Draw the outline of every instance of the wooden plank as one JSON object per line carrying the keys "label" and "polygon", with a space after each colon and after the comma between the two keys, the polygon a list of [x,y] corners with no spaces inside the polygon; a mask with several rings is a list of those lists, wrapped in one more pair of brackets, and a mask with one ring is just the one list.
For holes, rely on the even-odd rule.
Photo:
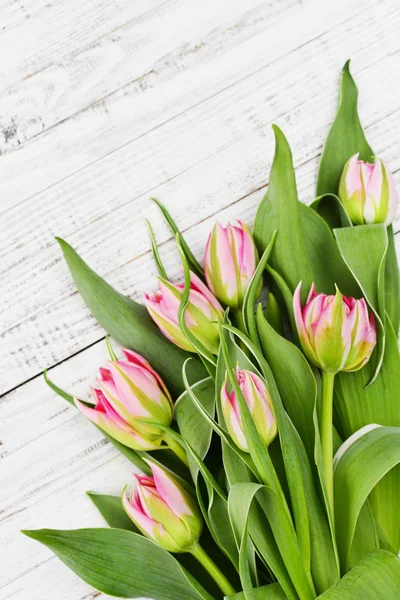
{"label": "wooden plank", "polygon": [[[12,146],[12,139],[18,147],[18,152],[14,152],[3,159],[5,179],[0,182],[3,211],[40,191],[124,145],[186,110],[261,68],[307,40],[307,32],[289,42],[285,39],[271,45],[270,52],[265,52],[265,35],[273,40],[274,27],[268,28],[254,39],[250,38],[245,46],[232,43],[242,38],[236,32],[243,28],[236,28],[234,20],[231,27],[208,36],[206,45],[201,35],[195,39],[191,52],[183,47],[174,48],[174,53],[168,45],[161,65],[156,60],[155,71],[151,76],[151,81],[142,81],[150,67],[145,68],[137,79],[117,93],[104,99],[104,94],[96,97],[99,102],[90,104],[86,111],[61,124],[61,129],[52,130],[38,138],[39,143],[27,144],[21,148],[17,143],[25,138],[20,139],[18,114],[14,119],[18,124],[15,136],[10,135],[9,129],[14,130],[15,126],[5,126],[7,146]],[[278,22],[273,17],[267,20],[272,26],[291,22],[286,11]],[[15,187],[16,178],[23,167],[22,163],[27,166],[25,179]],[[84,87],[90,89],[96,78],[96,71],[89,81],[84,77]],[[133,69],[124,59],[121,68],[129,73]],[[24,97],[29,102],[29,82]],[[331,22],[327,14],[325,27],[331,27]],[[12,106],[18,105],[11,97]],[[28,118],[29,123],[33,124],[34,118]],[[39,111],[42,120],[44,111]]]}
{"label": "wooden plank", "polygon": [[[2,359],[10,367],[5,371],[11,387],[91,343],[96,339],[85,322],[77,319],[79,301],[65,269],[61,266],[59,253],[51,239],[51,233],[66,236],[79,250],[94,268],[101,273],[109,273],[125,264],[129,273],[127,280],[118,282],[111,276],[110,281],[129,294],[145,292],[143,281],[148,285],[148,257],[142,256],[148,249],[147,234],[141,217],[155,215],[155,208],[148,208],[147,198],[152,193],[170,205],[171,211],[178,199],[185,198],[185,212],[179,216],[179,223],[185,229],[200,219],[216,213],[223,207],[261,187],[267,180],[267,157],[273,154],[273,141],[268,126],[271,113],[262,114],[260,107],[265,90],[258,85],[251,98],[257,120],[256,128],[248,127],[247,107],[249,85],[242,85],[230,112],[223,97],[213,101],[212,109],[206,110],[188,128],[185,121],[181,131],[172,123],[155,132],[154,146],[144,138],[136,143],[142,147],[112,154],[105,168],[99,162],[74,177],[74,183],[65,181],[38,197],[30,214],[10,212],[3,216],[4,237],[9,247],[2,250],[5,267],[8,259],[20,263],[3,274],[4,303],[1,310],[4,329],[2,348],[12,348]],[[332,83],[330,93],[310,83],[309,93],[315,92],[295,109],[290,104],[280,120],[291,119],[286,129],[294,150],[295,162],[301,165],[298,174],[301,197],[309,200],[312,196],[314,172],[323,133],[326,129],[327,111],[332,113],[336,92]],[[384,119],[375,123],[370,136],[377,153],[387,159],[395,170],[400,166],[394,141],[399,127],[398,114],[394,112]],[[175,163],[179,174],[175,177],[162,169],[161,180],[167,178],[167,182],[150,189],[154,176],[152,147],[161,147],[163,168]],[[203,155],[210,157],[199,161],[200,150],[180,141],[193,137],[200,140],[202,129],[195,124],[209,118],[208,138],[203,134]],[[163,140],[173,137],[179,142],[176,147],[189,148],[182,155],[168,146],[163,150]],[[380,73],[383,64],[377,63],[360,73],[367,79]],[[392,95],[384,95],[383,110],[390,111],[396,105]],[[182,162],[189,157],[196,164],[184,171]],[[142,161],[138,180],[136,170],[131,170],[135,160]],[[229,125],[217,129],[223,114],[228,118]],[[22,243],[18,244],[20,228],[25,232]],[[367,93],[362,112],[371,102]],[[165,227],[159,236],[160,242],[166,239]],[[384,66],[389,70],[391,63],[390,56]],[[239,206],[235,215],[243,215]],[[279,66],[289,66],[289,59]],[[140,194],[131,199],[135,189]],[[221,139],[214,133],[214,129],[220,132]],[[282,104],[288,94],[282,93]],[[313,169],[307,166],[312,158]],[[379,90],[384,89],[386,78]],[[374,121],[378,116],[372,111]],[[140,193],[147,185],[148,191]]]}
{"label": "wooden plank", "polygon": [[[261,31],[271,29],[279,19],[292,13],[291,8],[299,6],[296,0],[283,0],[277,9],[268,4],[253,0],[245,5],[237,0],[230,3],[229,12],[223,3],[213,3],[212,10],[205,10],[204,3],[192,4],[176,1],[161,4],[157,9],[135,18],[118,28],[110,28],[110,33],[87,46],[80,46],[34,74],[20,81],[0,97],[1,125],[4,133],[0,145],[3,154],[16,148],[27,140],[92,105],[104,104],[104,100],[117,91],[125,97],[134,97],[143,94],[147,89],[161,86],[184,73],[192,70],[194,65],[212,60]],[[138,106],[133,112],[139,134],[139,128],[147,125],[152,116],[152,110],[148,105],[142,121],[137,113]],[[179,86],[173,86],[174,97],[180,97]],[[165,113],[166,109],[157,101],[158,112]],[[190,27],[181,27],[182,22],[191,22]],[[185,101],[190,100],[185,93]]]}
{"label": "wooden plank", "polygon": [[6,3],[6,8],[1,12],[2,20],[2,34],[0,38],[0,54],[8,59],[0,62],[0,90],[5,91],[24,79],[29,79],[37,73],[57,62],[62,57],[80,47],[94,43],[113,30],[121,27],[132,19],[139,19],[161,6],[165,0],[116,0],[112,3],[102,0],[61,0],[54,3],[42,0],[23,0],[22,2]]}
{"label": "wooden plank", "polygon": [[271,122],[282,125],[293,148],[301,199],[311,200],[319,154],[337,99],[337,76],[345,59],[352,55],[354,72],[361,91],[361,114],[375,152],[389,162],[400,184],[400,111],[397,103],[400,11],[397,1],[343,0],[325,6],[319,0],[247,3],[204,3],[191,6],[181,0],[117,2],[62,0],[52,5],[45,0],[0,1],[3,30],[0,47],[10,60],[1,62],[0,103],[0,132],[8,127],[14,110],[17,129],[1,146],[0,209],[1,300],[0,391],[20,386],[0,399],[1,446],[0,495],[0,563],[0,597],[5,600],[87,600],[107,597],[90,589],[40,545],[19,534],[20,528],[102,526],[102,521],[83,492],[87,489],[118,493],[129,478],[133,468],[75,410],[51,392],[37,373],[63,360],[50,374],[58,384],[84,397],[99,365],[106,359],[104,333],[90,316],[73,286],[52,235],[64,235],[100,273],[118,289],[137,298],[154,285],[154,272],[143,216],[152,218],[169,275],[179,277],[177,254],[168,231],[148,197],[154,194],[166,203],[184,230],[196,255],[201,259],[207,235],[216,217],[224,222],[239,216],[251,224],[265,188],[273,149]]}

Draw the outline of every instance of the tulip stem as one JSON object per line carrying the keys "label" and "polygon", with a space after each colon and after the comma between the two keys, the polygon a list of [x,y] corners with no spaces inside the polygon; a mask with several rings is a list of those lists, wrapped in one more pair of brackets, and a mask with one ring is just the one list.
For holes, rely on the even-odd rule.
{"label": "tulip stem", "polygon": [[333,425],[333,404],[334,374],[328,373],[322,370],[322,399],[321,422],[321,438],[323,465],[327,491],[330,506],[333,514],[334,502],[333,479],[333,439],[332,435]]}
{"label": "tulip stem", "polygon": [[235,594],[235,590],[227,579],[217,566],[198,543],[191,548],[190,552],[206,570],[214,580],[225,596],[230,596]]}
{"label": "tulip stem", "polygon": [[169,449],[187,466],[189,465],[186,453],[184,449],[181,444],[174,439],[170,434],[164,433],[163,439]]}
{"label": "tulip stem", "polygon": [[235,324],[238,329],[244,333],[246,333],[246,329],[242,310],[241,308],[236,309],[238,310],[233,310],[232,313]]}

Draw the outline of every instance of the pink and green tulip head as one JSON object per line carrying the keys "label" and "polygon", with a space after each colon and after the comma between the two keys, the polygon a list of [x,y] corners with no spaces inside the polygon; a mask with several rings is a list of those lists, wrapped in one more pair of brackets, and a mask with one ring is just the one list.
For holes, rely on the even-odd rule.
{"label": "pink and green tulip head", "polygon": [[302,350],[311,363],[329,373],[335,374],[341,371],[356,371],[362,368],[368,361],[376,344],[376,327],[373,313],[369,314],[365,300],[345,297],[337,290],[335,295],[317,294],[313,283],[306,304],[302,308],[301,301],[301,281],[295,292],[293,301],[294,315]]}
{"label": "pink and green tulip head", "polygon": [[97,403],[93,408],[75,398],[75,404],[80,411],[109,435],[123,444],[135,450],[150,450],[159,448],[162,440],[163,432],[152,423],[170,426],[172,418],[172,401],[168,390],[160,377],[146,360],[137,353],[124,349],[125,360],[109,361],[109,369],[100,368],[100,376],[97,380],[97,386],[92,391]]}
{"label": "pink and green tulip head", "polygon": [[143,534],[168,551],[176,553],[189,551],[191,547],[197,543],[201,533],[203,524],[199,510],[194,500],[190,495],[176,480],[170,473],[151,461],[147,461],[152,471],[152,476],[135,475],[136,483],[131,491],[124,490],[122,498],[123,507],[130,518]]}
{"label": "pink and green tulip head", "polygon": [[344,168],[339,185],[339,196],[352,222],[358,225],[380,223],[391,224],[396,214],[398,197],[392,175],[381,159],[375,159],[374,164],[359,160],[359,155],[355,154],[349,159]]}
{"label": "pink and green tulip head", "polygon": [[[185,323],[193,335],[213,354],[217,354],[219,346],[218,319],[223,316],[223,309],[215,297],[197,275],[191,272],[191,277],[189,301],[185,314]],[[146,306],[151,316],[164,335],[176,345],[190,352],[195,352],[194,348],[181,329],[179,323],[179,309],[184,289],[184,284],[173,284],[163,278],[159,278],[159,291],[145,296]]]}
{"label": "pink and green tulip head", "polygon": [[[206,281],[210,289],[221,302],[232,309],[241,309],[246,292],[259,262],[259,257],[252,234],[248,226],[240,221],[236,225],[229,224],[225,228],[217,222],[209,237],[205,252],[204,264]],[[260,283],[260,293],[262,283]]]}
{"label": "pink and green tulip head", "polygon": [[[277,433],[277,426],[267,385],[260,377],[253,372],[237,368],[236,373],[236,378],[246,403],[253,418],[261,438],[266,447],[272,442]],[[228,392],[228,382],[226,378],[221,390],[221,407],[228,431],[236,445],[245,452],[249,451],[246,437],[244,432],[242,419],[238,400],[234,391]]]}

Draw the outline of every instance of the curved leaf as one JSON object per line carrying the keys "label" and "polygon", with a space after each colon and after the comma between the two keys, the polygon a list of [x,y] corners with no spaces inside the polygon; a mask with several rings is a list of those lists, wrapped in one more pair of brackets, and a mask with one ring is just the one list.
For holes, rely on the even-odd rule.
{"label": "curved leaf", "polygon": [[257,299],[256,294],[259,284],[271,253],[275,242],[277,232],[275,230],[261,258],[251,281],[245,295],[243,306],[243,319],[250,338],[254,343],[258,343],[257,327],[255,321],[254,306]]}
{"label": "curved leaf", "polygon": [[[255,600],[287,600],[287,597],[278,583],[268,585],[258,588],[254,589],[254,594]],[[225,600],[245,600],[245,596],[243,592],[239,593],[225,598]]]}
{"label": "curved leaf", "polygon": [[160,256],[155,237],[153,229],[149,220],[145,219],[148,227],[150,240],[151,242],[151,246],[153,257],[157,267],[160,277],[168,280],[168,276],[166,272]]}
{"label": "curved leaf", "polygon": [[384,276],[386,255],[388,246],[387,230],[383,225],[365,225],[356,227],[347,227],[334,230],[340,253],[351,271],[370,307],[373,311],[378,325],[378,332],[377,347],[375,352],[376,360],[376,367],[374,375],[370,383],[377,377],[382,363],[386,335],[385,326],[385,301]]}
{"label": "curved leaf", "polygon": [[[237,483],[231,488],[228,498],[228,505],[229,513],[238,542],[240,550],[239,555],[243,557],[246,549],[246,540],[248,519],[251,506],[256,496],[260,497],[260,502],[266,509],[265,513],[269,521],[270,525],[291,578],[300,598],[316,598],[311,586],[305,577],[296,537],[291,526],[290,522],[287,518],[286,509],[278,495],[268,486],[250,483]],[[245,562],[240,560],[241,570],[241,577],[246,600],[254,600],[255,596],[252,592],[251,585]]]}
{"label": "curved leaf", "polygon": [[[374,365],[371,361],[362,369],[354,373],[340,373],[336,376],[334,395],[335,423],[342,438],[346,439],[359,429],[371,423],[377,423],[382,425],[400,427],[400,357],[397,339],[389,319],[386,319],[386,346],[381,369],[377,378],[372,385],[366,387],[374,372]],[[394,469],[383,478],[372,492],[371,499],[375,515],[384,534],[395,551],[400,549],[400,513],[398,509],[400,493],[400,466]]]}
{"label": "curved leaf", "polygon": [[[204,459],[210,447],[213,430],[208,420],[200,413],[189,392],[185,391],[177,400],[175,404],[175,415],[181,435],[202,460]],[[196,392],[196,397],[208,414],[213,418],[215,411],[215,396],[214,381],[209,377],[193,384],[191,387]],[[189,461],[193,480],[196,481],[198,473],[198,465],[191,459],[189,454]]]}
{"label": "curved leaf", "polygon": [[335,501],[335,511],[337,540],[342,567],[347,570],[351,547],[357,522],[361,509],[372,490],[382,477],[400,462],[400,427],[387,427],[376,425],[369,425],[355,433],[341,446],[335,456],[334,467]]}
{"label": "curved leaf", "polygon": [[46,529],[31,531],[24,531],[25,535],[34,539],[47,546],[61,560],[81,578],[96,589],[104,593],[125,598],[136,598],[147,597],[156,600],[213,600],[211,595],[167,552],[143,536],[125,530],[101,529],[57,530]]}
{"label": "curved leaf", "polygon": [[383,550],[379,550],[368,555],[335,585],[320,596],[318,600],[398,600],[399,596],[400,582],[400,560],[395,555]]}
{"label": "curved leaf", "polygon": [[391,225],[387,228],[388,242],[388,246],[386,258],[385,273],[385,304],[388,315],[392,323],[394,331],[398,336],[400,323],[400,282],[399,267],[397,259],[395,240],[395,235],[393,232],[393,226]]}
{"label": "curved leaf", "polygon": [[343,69],[341,77],[339,107],[334,121],[329,132],[322,155],[318,173],[317,196],[329,193],[337,194],[341,175],[345,164],[350,157],[359,151],[361,160],[372,160],[373,152],[366,139],[359,119],[357,107],[358,101],[358,91],[349,69],[350,61],[347,61]]}
{"label": "curved leaf", "polygon": [[[146,307],[121,294],[115,290],[90,268],[70,245],[60,238],[56,238],[60,245],[71,274],[78,289],[91,312],[96,319],[109,334],[123,346],[131,349],[145,356],[151,363],[153,367],[162,377],[173,395],[177,396],[183,391],[184,387],[180,376],[183,363],[189,355],[166,339],[161,333],[149,315]],[[199,361],[193,360],[190,367],[190,375],[195,381],[204,378],[205,372]]]}
{"label": "curved leaf", "polygon": [[352,223],[344,207],[339,198],[336,194],[326,193],[314,200],[309,206],[314,210],[324,219],[331,229],[342,227],[352,226]]}
{"label": "curved leaf", "polygon": [[174,236],[178,236],[179,243],[190,266],[191,270],[195,272],[199,277],[204,278],[203,270],[200,264],[194,256],[189,247],[185,241],[179,229],[172,218],[170,214],[166,208],[161,202],[154,198],[150,199],[155,202],[160,209]]}

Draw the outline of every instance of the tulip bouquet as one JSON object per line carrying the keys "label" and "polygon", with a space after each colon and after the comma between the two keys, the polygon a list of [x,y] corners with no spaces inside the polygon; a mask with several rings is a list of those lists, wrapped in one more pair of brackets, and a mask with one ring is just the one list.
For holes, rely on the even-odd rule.
{"label": "tulip bouquet", "polygon": [[134,466],[133,479],[119,495],[88,494],[110,527],[69,531],[45,530],[24,532],[47,546],[79,576],[98,590],[117,597],[163,600],[207,600],[227,598],[242,600],[357,600],[400,599],[400,361],[398,342],[400,315],[400,287],[392,223],[398,205],[391,171],[375,156],[366,139],[357,114],[357,89],[346,64],[342,73],[340,103],[321,158],[315,201],[309,207],[298,201],[291,151],[282,132],[275,127],[276,149],[267,192],[258,209],[253,233],[245,223],[214,227],[205,248],[204,268],[198,263],[164,205],[158,204],[175,236],[183,267],[183,282],[169,281],[150,226],[151,247],[159,273],[159,288],[140,304],[118,293],[90,269],[66,242],[58,239],[76,285],[96,319],[124,349],[116,351],[107,337],[110,359],[94,385],[90,400],[76,399],[55,385],[45,372],[46,383],[96,425]]}

